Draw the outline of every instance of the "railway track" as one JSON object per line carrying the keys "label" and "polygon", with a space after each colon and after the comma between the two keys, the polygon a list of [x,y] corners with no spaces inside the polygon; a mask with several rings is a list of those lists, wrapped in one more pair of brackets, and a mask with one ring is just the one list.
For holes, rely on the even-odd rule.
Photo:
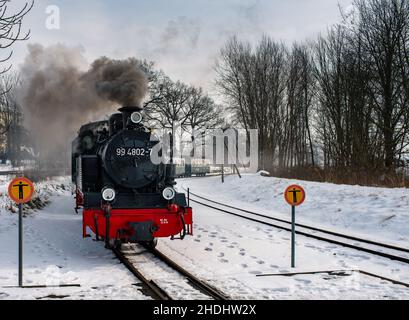
{"label": "railway track", "polygon": [[[334,244],[354,249],[393,260],[405,263],[409,263],[409,248],[400,247],[395,245],[389,244],[331,231],[303,224],[297,223],[296,233],[308,237]],[[269,226],[288,231],[291,231],[291,222],[287,220],[282,219],[239,208],[216,201],[199,195],[194,193],[189,190],[190,197],[190,201],[198,204],[224,213]]]}
{"label": "railway track", "polygon": [[255,276],[257,277],[261,277],[280,276],[289,277],[299,275],[324,274],[333,275],[345,275],[348,273],[353,272],[357,272],[364,275],[381,280],[390,282],[394,284],[404,286],[409,288],[409,283],[407,283],[380,275],[363,270],[359,269],[353,269],[351,270],[335,270],[327,271],[329,270],[321,271],[317,271],[295,272],[280,273],[264,274],[259,274]]}
{"label": "railway track", "polygon": [[151,296],[155,299],[160,300],[172,300],[172,298],[153,281],[146,278],[129,260],[119,249],[113,248],[112,250],[115,255],[124,265],[142,284],[144,286],[143,291],[147,292]]}
{"label": "railway track", "polygon": [[[184,294],[177,290],[187,290],[186,295],[189,299],[193,296],[198,299],[228,300],[228,297],[223,293],[192,274],[158,250],[146,247],[137,246],[143,249],[142,251],[136,250],[134,245],[128,245],[127,250],[112,249],[117,258],[124,264],[131,273],[140,280],[143,286],[143,290],[155,299],[160,300],[173,300],[176,298],[183,298]],[[137,265],[149,265],[151,261],[156,268],[160,268],[160,281],[151,279],[145,272],[141,272]],[[149,258],[148,262],[144,261],[139,261],[134,257],[140,257],[141,255],[154,257],[155,261]],[[166,280],[167,284],[160,283]],[[164,276],[165,272],[168,275]],[[174,283],[171,282],[175,279]]]}

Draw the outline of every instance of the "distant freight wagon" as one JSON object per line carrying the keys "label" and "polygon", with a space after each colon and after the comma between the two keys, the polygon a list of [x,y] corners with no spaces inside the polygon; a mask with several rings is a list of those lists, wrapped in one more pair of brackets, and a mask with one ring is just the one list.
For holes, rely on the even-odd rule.
{"label": "distant freight wagon", "polygon": [[210,160],[206,159],[191,159],[189,164],[189,161],[183,158],[174,158],[175,170],[175,177],[183,177],[200,176],[204,176],[210,173],[211,170],[210,165]]}

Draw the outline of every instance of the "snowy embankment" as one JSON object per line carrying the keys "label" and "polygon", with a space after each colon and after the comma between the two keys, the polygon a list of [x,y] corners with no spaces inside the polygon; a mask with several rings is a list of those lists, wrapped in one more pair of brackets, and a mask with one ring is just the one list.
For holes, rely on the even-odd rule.
{"label": "snowy embankment", "polygon": [[[68,178],[59,177],[61,178],[55,178],[51,180],[39,182],[35,184],[35,192],[32,201],[28,203],[23,205],[25,215],[34,213],[36,210],[41,209],[45,207],[50,203],[50,199],[52,196],[63,195],[70,191],[70,186]],[[8,211],[14,213],[18,211],[17,205],[12,201],[10,199],[8,195],[8,184],[13,178],[9,176],[0,176],[0,211]]]}
{"label": "snowy embankment", "polygon": [[[158,248],[191,271],[237,299],[407,299],[409,295],[409,288],[362,274],[355,270],[362,270],[409,283],[409,268],[407,264],[299,235],[296,238],[296,269],[290,268],[290,233],[285,231],[229,215],[192,202],[194,220],[193,237],[188,237],[183,241],[172,241],[165,239],[159,240]],[[406,189],[393,190],[344,186],[261,177],[257,175],[245,175],[242,179],[232,176],[226,177],[226,184],[221,184],[220,177],[182,179],[178,180],[178,188],[189,187],[191,191],[227,204],[289,219],[290,210],[283,198],[283,190],[290,184],[295,182],[304,186],[307,193],[307,200],[297,211],[298,220],[339,230],[392,239],[402,243],[407,236],[407,222],[404,226],[398,225],[407,221],[408,213],[399,206],[390,205],[396,200],[408,201]],[[385,220],[385,214],[394,208],[395,217]],[[292,276],[284,274],[292,272],[300,273]],[[327,271],[343,270],[340,274]],[[308,274],[317,271],[322,273]],[[394,191],[400,192],[397,196]],[[396,236],[397,230],[401,233]]]}
{"label": "snowy embankment", "polygon": [[266,214],[290,220],[290,209],[283,196],[283,192],[288,185],[295,183],[303,186],[306,192],[306,201],[296,210],[297,222],[318,226],[345,233],[364,236],[368,238],[395,243],[408,247],[409,235],[409,188],[385,188],[344,185],[267,177],[245,174],[241,179],[236,176],[225,176],[225,183],[221,183],[221,177],[212,177],[201,179],[180,180],[180,185],[190,186],[192,192],[227,204],[255,211],[261,211]]}
{"label": "snowy embankment", "polygon": [[[158,248],[190,271],[236,299],[407,299],[409,295],[407,287],[361,274],[353,270],[364,270],[409,283],[409,268],[407,264],[321,241],[297,235],[296,257],[296,269],[290,268],[290,236],[289,232],[235,217],[192,203],[194,218],[194,236],[179,240],[159,239]],[[149,299],[140,292],[135,279],[100,242],[82,238],[81,214],[77,215],[73,210],[74,200],[69,190],[69,178],[62,178],[36,184],[38,200],[49,205],[40,210],[26,208],[27,215],[24,221],[24,280],[26,285],[47,285],[46,288],[21,289],[13,287],[17,282],[17,215],[11,207],[6,192],[9,179],[4,178],[0,186],[0,299]],[[335,229],[403,242],[407,241],[408,194],[406,189],[386,189],[343,186],[297,181],[306,188],[307,200],[297,211],[298,220]],[[284,188],[295,181],[262,177],[255,175],[245,175],[242,180],[232,176],[226,177],[226,184],[220,184],[220,177],[182,179],[178,180],[178,188],[190,187],[193,192],[236,206],[289,218],[289,209],[282,196]],[[342,274],[301,274],[293,276],[282,275],[287,272],[326,271],[343,270]],[[81,287],[52,287],[59,284],[79,284]],[[389,212],[395,215],[387,219]]]}
{"label": "snowy embankment", "polygon": [[[36,192],[35,196],[42,205],[47,204],[42,210],[32,209],[29,205],[25,207],[26,216],[23,220],[24,230],[24,284],[29,286],[46,284],[47,288],[29,288],[23,289],[12,287],[17,285],[17,268],[18,264],[17,253],[17,215],[7,196],[7,187],[9,179],[3,177],[0,187],[0,299],[94,299],[146,299],[135,284],[135,278],[119,262],[110,251],[106,250],[101,242],[95,242],[92,238],[82,239],[82,215],[74,212],[74,200],[70,190],[69,178],[58,178],[35,184]],[[57,287],[61,284],[77,284],[81,287]]]}

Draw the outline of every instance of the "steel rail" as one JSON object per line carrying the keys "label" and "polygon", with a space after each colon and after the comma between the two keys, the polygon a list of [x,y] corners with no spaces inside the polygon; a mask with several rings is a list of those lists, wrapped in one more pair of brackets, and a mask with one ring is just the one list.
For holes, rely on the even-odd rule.
{"label": "steel rail", "polygon": [[176,263],[174,261],[158,250],[154,248],[145,247],[147,250],[160,260],[179,273],[185,277],[194,287],[203,293],[211,297],[216,300],[228,300],[229,298],[223,293],[217,289],[203,281]]}
{"label": "steel rail", "polygon": [[126,257],[124,254],[117,249],[116,248],[112,248],[112,250],[115,255],[125,266],[135,277],[139,279],[144,286],[151,292],[151,296],[156,299],[159,300],[173,300],[172,298],[152,280],[148,280]]}
{"label": "steel rail", "polygon": [[[340,233],[324,229],[303,224],[299,223],[295,223],[296,226],[315,231],[343,238],[373,245],[407,253],[409,253],[409,248],[400,247],[395,245],[390,244],[362,238],[350,235]],[[291,221],[286,220],[257,213],[249,210],[243,209],[229,205],[213,200],[204,197],[196,194],[190,191],[190,195],[192,195],[203,200],[223,206],[232,209],[247,213],[264,218],[284,223],[291,224]]]}
{"label": "steel rail", "polygon": [[[307,232],[296,230],[296,234],[297,234],[312,238],[322,241],[354,249],[375,255],[409,264],[409,259],[404,257],[382,252],[367,248],[336,240],[316,235]],[[291,228],[263,221],[226,210],[192,199],[189,200],[191,201],[209,208],[235,216],[243,218],[247,220],[259,223],[291,232]]]}
{"label": "steel rail", "polygon": [[295,272],[280,273],[260,274],[256,275],[256,277],[282,276],[289,277],[299,275],[323,274],[325,273],[329,275],[344,275],[345,272],[356,272],[372,277],[382,280],[390,282],[394,284],[401,285],[407,287],[409,287],[409,283],[404,282],[380,275],[373,273],[360,269],[351,269],[349,270],[328,270],[324,271],[324,270],[317,271]]}

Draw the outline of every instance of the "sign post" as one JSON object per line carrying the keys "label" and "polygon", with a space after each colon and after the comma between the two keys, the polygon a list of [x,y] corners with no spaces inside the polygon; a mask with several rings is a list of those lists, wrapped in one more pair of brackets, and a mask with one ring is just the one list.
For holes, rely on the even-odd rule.
{"label": "sign post", "polygon": [[18,203],[19,217],[19,228],[18,226],[19,232],[19,241],[18,243],[19,247],[18,252],[19,250],[18,256],[19,262],[18,269],[19,267],[18,274],[18,283],[19,287],[23,287],[23,222],[22,207],[22,203]]}
{"label": "sign post", "polygon": [[303,188],[301,186],[297,185],[289,185],[291,186],[287,187],[284,193],[285,201],[286,199],[287,203],[291,205],[291,214],[292,226],[291,231],[292,235],[291,240],[291,267],[295,269],[295,207],[302,204],[304,202],[305,198],[305,192]]}
{"label": "sign post", "polygon": [[19,239],[18,243],[19,247],[18,252],[18,261],[19,259],[18,268],[18,283],[19,287],[23,287],[23,211],[22,204],[30,201],[34,192],[34,186],[32,182],[26,178],[21,177],[15,179],[11,181],[8,188],[8,192],[9,196],[12,200],[18,204],[19,217],[18,220],[18,227]]}
{"label": "sign post", "polygon": [[292,205],[292,229],[291,246],[291,267],[294,268],[295,268],[295,207],[296,206]]}

